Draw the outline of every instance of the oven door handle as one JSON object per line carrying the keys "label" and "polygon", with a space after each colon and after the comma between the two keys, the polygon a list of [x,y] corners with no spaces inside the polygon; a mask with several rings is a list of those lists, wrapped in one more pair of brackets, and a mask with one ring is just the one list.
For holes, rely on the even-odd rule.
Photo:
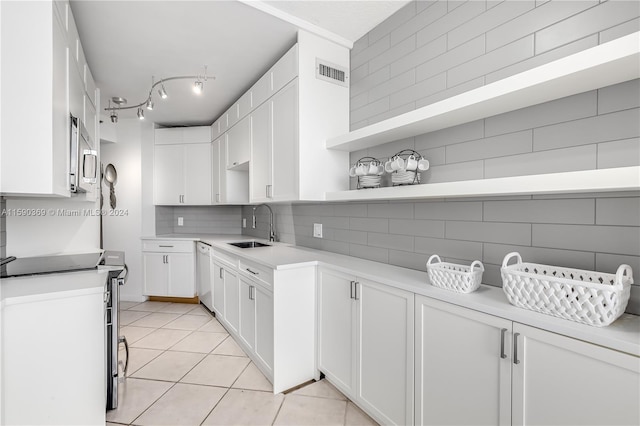
{"label": "oven door handle", "polygon": [[129,348],[127,340],[125,336],[119,336],[118,341],[120,343],[124,343],[125,348],[126,358],[123,371],[123,376],[120,381],[124,381],[125,378],[126,380],[128,370],[129,358]]}

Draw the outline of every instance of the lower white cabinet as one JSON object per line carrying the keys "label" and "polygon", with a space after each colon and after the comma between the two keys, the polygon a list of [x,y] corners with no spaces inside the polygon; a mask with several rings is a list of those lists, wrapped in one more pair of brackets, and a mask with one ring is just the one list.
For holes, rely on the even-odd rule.
{"label": "lower white cabinet", "polygon": [[225,271],[223,266],[219,263],[213,260],[212,256],[212,272],[213,310],[217,317],[224,317],[224,275]]}
{"label": "lower white cabinet", "polygon": [[426,425],[459,424],[507,425],[511,423],[511,321],[421,296],[416,296],[415,325],[416,374],[415,379],[415,424]]}
{"label": "lower white cabinet", "polygon": [[195,276],[195,245],[193,241],[184,241],[176,242],[172,241],[151,240],[143,242],[143,270],[144,294],[148,296],[182,297],[187,298],[195,297],[196,293]]}
{"label": "lower white cabinet", "polygon": [[413,394],[414,356],[413,340],[414,308],[414,294],[398,289],[325,268],[320,268],[318,272],[318,343],[319,347],[318,366],[328,379],[378,421],[384,424],[413,424]]}
{"label": "lower white cabinet", "polygon": [[241,340],[247,347],[253,351],[262,370],[268,372],[267,376],[273,378],[273,353],[274,345],[273,340],[274,336],[273,329],[273,293],[263,288],[262,285],[252,280],[241,275],[239,280],[240,294],[240,315],[239,336]]}
{"label": "lower white cabinet", "polygon": [[[214,249],[214,275],[213,279],[214,311],[220,321],[262,372],[273,383],[273,393],[279,393],[295,387],[316,378],[315,357],[315,266],[274,270],[229,253]],[[224,303],[220,303],[221,297]]]}
{"label": "lower white cabinet", "polygon": [[[514,346],[512,404],[512,425],[538,425],[542,424],[565,425],[603,425],[640,424],[640,358],[596,345],[517,323],[513,323]],[[517,359],[514,353],[517,342]]]}
{"label": "lower white cabinet", "polygon": [[62,280],[70,281],[84,279],[95,281],[96,287],[77,285],[77,289],[3,299],[0,311],[2,330],[2,348],[0,368],[2,403],[0,407],[0,423],[4,425],[105,425],[106,383],[104,285],[107,273],[92,272],[85,273],[43,275],[31,277],[17,278],[23,286],[50,289],[60,285]]}
{"label": "lower white cabinet", "polygon": [[640,424],[640,359],[634,356],[493,316],[420,296],[416,296],[416,411],[415,424],[430,425],[450,424],[585,425]]}
{"label": "lower white cabinet", "polygon": [[240,292],[238,276],[236,271],[231,269],[224,269],[224,314],[223,318],[230,329],[229,331],[237,334],[239,332],[240,314],[239,296]]}

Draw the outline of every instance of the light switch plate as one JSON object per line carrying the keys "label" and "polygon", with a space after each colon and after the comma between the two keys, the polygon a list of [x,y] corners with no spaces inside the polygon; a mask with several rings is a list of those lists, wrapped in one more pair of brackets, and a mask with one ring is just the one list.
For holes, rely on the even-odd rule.
{"label": "light switch plate", "polygon": [[242,228],[246,228],[246,218],[242,218]]}
{"label": "light switch plate", "polygon": [[313,237],[319,238],[323,238],[322,229],[322,224],[316,223],[314,223],[313,228]]}
{"label": "light switch plate", "polygon": [[178,226],[182,226],[184,225],[184,221],[183,217],[178,217]]}

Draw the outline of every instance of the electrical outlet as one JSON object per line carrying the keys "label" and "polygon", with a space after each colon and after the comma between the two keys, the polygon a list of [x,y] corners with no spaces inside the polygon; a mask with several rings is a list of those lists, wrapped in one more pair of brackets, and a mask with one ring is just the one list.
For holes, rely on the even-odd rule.
{"label": "electrical outlet", "polygon": [[323,238],[322,228],[322,224],[314,223],[313,228],[313,237],[319,238]]}
{"label": "electrical outlet", "polygon": [[242,218],[242,228],[246,228],[246,218]]}
{"label": "electrical outlet", "polygon": [[184,221],[183,217],[178,217],[178,226],[182,226],[184,225]]}

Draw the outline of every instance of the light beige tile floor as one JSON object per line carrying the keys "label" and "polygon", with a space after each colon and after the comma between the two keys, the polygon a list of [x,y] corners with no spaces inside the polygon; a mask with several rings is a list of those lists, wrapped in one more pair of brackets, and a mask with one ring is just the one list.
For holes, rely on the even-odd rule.
{"label": "light beige tile floor", "polygon": [[[198,305],[156,302],[133,303],[121,302],[121,317],[126,319],[119,332],[128,338],[130,349],[128,377],[119,387],[119,408],[107,413],[107,425],[354,425],[377,425],[374,421],[324,379],[287,394],[273,394],[271,384],[219,322],[205,309]],[[124,348],[120,349],[120,359],[124,360]]]}

